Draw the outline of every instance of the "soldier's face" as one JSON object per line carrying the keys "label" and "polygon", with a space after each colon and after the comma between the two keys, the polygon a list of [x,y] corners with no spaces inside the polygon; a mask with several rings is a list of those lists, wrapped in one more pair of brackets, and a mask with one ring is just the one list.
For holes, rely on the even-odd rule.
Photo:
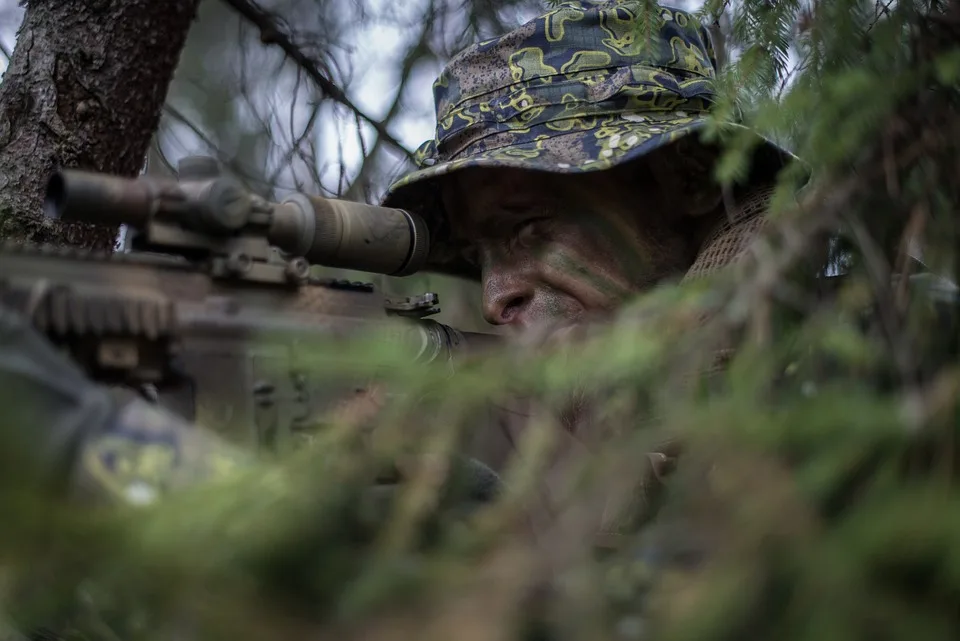
{"label": "soldier's face", "polygon": [[445,208],[452,214],[454,241],[482,273],[482,312],[489,323],[522,329],[547,321],[574,321],[611,311],[631,296],[650,288],[664,278],[681,274],[693,259],[693,241],[651,179],[634,167],[593,173],[565,176],[511,169],[473,169],[460,172],[444,189]]}

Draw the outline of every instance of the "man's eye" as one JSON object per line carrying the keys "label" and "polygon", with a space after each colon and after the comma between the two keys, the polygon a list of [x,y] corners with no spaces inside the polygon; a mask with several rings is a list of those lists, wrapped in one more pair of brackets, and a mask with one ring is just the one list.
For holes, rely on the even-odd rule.
{"label": "man's eye", "polygon": [[476,267],[479,266],[479,254],[476,246],[472,245],[465,245],[460,250],[460,255],[462,259],[472,266]]}
{"label": "man's eye", "polygon": [[549,218],[544,216],[539,216],[526,219],[514,226],[514,237],[521,245],[536,238],[542,230],[543,224]]}

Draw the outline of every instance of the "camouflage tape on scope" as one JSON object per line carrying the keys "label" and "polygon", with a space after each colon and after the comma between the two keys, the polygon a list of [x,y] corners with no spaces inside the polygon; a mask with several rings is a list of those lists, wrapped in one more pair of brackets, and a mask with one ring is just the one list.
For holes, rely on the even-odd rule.
{"label": "camouflage tape on scope", "polygon": [[425,262],[429,251],[429,231],[424,220],[403,210],[300,194],[295,194],[274,208],[274,217],[268,236],[268,240],[287,251],[320,265],[398,276],[409,275],[419,270]]}

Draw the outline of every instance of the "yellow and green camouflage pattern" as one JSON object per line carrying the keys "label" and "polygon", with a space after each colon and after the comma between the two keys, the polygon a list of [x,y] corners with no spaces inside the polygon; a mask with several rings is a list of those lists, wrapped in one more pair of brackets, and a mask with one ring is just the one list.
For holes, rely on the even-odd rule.
{"label": "yellow and green camouflage pattern", "polygon": [[174,491],[209,481],[223,479],[253,463],[254,458],[251,453],[236,446],[210,431],[198,429],[174,414],[154,405],[136,399],[118,408],[111,420],[101,429],[87,436],[78,450],[77,482],[88,485],[98,493],[130,505],[150,504]]}
{"label": "yellow and green camouflage pattern", "polygon": [[[691,12],[660,6],[658,20],[641,0],[565,1],[506,35],[472,45],[452,59],[433,85],[437,119],[436,138],[423,144],[414,155],[418,168],[390,186],[383,205],[415,210],[428,218],[435,239],[442,243],[444,217],[433,179],[467,167],[508,167],[562,173],[596,172],[642,157],[703,127],[716,96],[717,61],[708,31]],[[763,149],[779,165],[787,154],[765,139]],[[432,267],[447,272],[462,271],[454,265],[443,265],[439,254],[431,257]]]}

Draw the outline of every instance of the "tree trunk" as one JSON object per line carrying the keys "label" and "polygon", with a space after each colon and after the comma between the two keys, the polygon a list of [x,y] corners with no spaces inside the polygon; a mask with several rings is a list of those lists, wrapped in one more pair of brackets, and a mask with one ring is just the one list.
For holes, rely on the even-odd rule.
{"label": "tree trunk", "polygon": [[74,245],[103,249],[112,248],[116,229],[97,226],[55,223],[42,217],[42,204],[47,179],[56,168],[79,168],[129,176],[139,175],[152,134],[158,126],[160,112],[199,0],[29,0],[13,54],[0,87],[0,239]]}

